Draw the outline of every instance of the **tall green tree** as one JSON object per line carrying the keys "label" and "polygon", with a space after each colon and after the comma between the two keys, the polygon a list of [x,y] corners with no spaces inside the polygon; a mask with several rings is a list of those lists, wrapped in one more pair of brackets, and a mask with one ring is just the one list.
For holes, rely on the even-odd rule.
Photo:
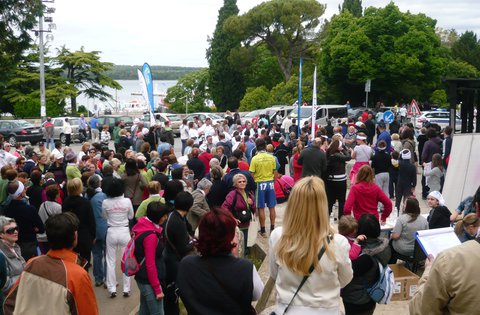
{"label": "tall green tree", "polygon": [[283,75],[284,81],[288,82],[292,74],[292,68],[295,60],[308,53],[316,34],[320,21],[319,19],[325,11],[325,6],[314,0],[270,0],[262,3],[253,8],[243,15],[229,18],[225,23],[225,29],[229,32],[236,34],[241,38],[244,45],[249,46],[265,43],[272,54],[277,60],[278,65]]}
{"label": "tall green tree", "polygon": [[467,31],[461,35],[458,39],[452,46],[452,55],[453,57],[464,61],[474,66],[480,71],[480,40],[477,40],[477,35],[471,31]]}
{"label": "tall green tree", "polygon": [[339,4],[339,9],[340,13],[342,13],[346,11],[350,12],[353,16],[358,17],[362,16],[363,10],[362,4],[362,0],[344,0],[342,5],[340,6]]}
{"label": "tall green tree", "polygon": [[112,63],[100,61],[100,51],[85,52],[83,46],[79,51],[72,52],[64,46],[58,50],[57,59],[60,66],[65,72],[66,77],[70,84],[77,89],[77,94],[71,97],[71,107],[72,113],[76,113],[76,98],[82,94],[89,98],[97,98],[102,101],[106,101],[113,97],[103,89],[107,86],[121,91],[122,85],[104,74],[113,67]]}
{"label": "tall green tree", "polygon": [[187,104],[188,104],[188,112],[205,111],[210,111],[210,107],[207,107],[207,102],[211,99],[208,87],[209,73],[208,69],[203,69],[198,71],[192,72],[180,78],[175,86],[171,87],[167,90],[166,102],[171,103],[171,109],[180,113],[185,113]]}
{"label": "tall green tree", "polygon": [[224,0],[224,4],[219,13],[216,28],[207,53],[207,57],[209,64],[210,92],[213,100],[218,109],[223,110],[232,110],[238,108],[241,99],[245,91],[244,81],[242,73],[235,69],[229,61],[229,57],[231,50],[240,46],[240,40],[235,34],[224,31],[224,22],[231,16],[237,16],[239,10],[235,0]]}
{"label": "tall green tree", "polygon": [[446,60],[439,56],[440,39],[435,32],[436,21],[422,14],[403,13],[391,2],[384,8],[367,8],[362,17],[355,18],[348,11],[334,17],[323,35],[322,50],[320,63],[322,72],[329,87],[335,96],[336,101],[341,102],[348,98],[358,104],[364,100],[364,85],[368,78],[372,80],[372,91],[376,100],[383,99],[391,102],[399,98],[416,98],[427,99],[442,81],[440,79]]}
{"label": "tall green tree", "polygon": [[[5,110],[12,113],[19,117],[40,117],[40,80],[38,63],[39,57],[38,47],[36,46],[30,51],[24,55],[23,59],[15,69],[14,75],[7,84],[5,91],[5,97],[9,105]],[[76,90],[74,86],[70,85],[62,75],[62,69],[55,65],[55,60],[45,56],[45,69],[46,105],[47,115],[52,116],[61,115],[64,111],[66,98],[76,95]]]}
{"label": "tall green tree", "polygon": [[42,11],[43,7],[41,0],[31,0],[27,1],[11,0],[1,0],[0,3],[0,92],[0,108],[4,111],[11,111],[11,105],[8,100],[4,97],[5,89],[9,81],[15,74],[15,68],[22,59],[23,53],[31,47],[32,41],[31,35],[33,30]]}

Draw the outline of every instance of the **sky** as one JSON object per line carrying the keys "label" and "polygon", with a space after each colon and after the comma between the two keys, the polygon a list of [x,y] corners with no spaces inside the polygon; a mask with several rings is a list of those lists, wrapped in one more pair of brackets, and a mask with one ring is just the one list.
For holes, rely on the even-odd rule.
{"label": "sky", "polygon": [[[52,5],[57,10],[52,16],[57,29],[53,31],[54,40],[49,43],[51,50],[64,45],[71,50],[76,50],[83,46],[86,51],[102,51],[101,60],[124,65],[139,65],[147,62],[152,65],[203,67],[208,66],[205,54],[208,44],[207,39],[212,36],[216,25],[219,10],[223,4],[223,0],[138,0],[134,1],[118,0],[84,0],[80,1],[58,0]],[[423,13],[437,20],[437,26],[446,29],[455,29],[460,33],[470,29],[480,37],[480,20],[477,15],[480,10],[480,0],[399,0],[394,3],[404,12]],[[327,5],[326,13],[321,18],[328,19],[338,12],[338,7],[342,0],[320,0],[319,2]],[[259,0],[236,0],[241,14],[264,1]],[[385,0],[363,0],[363,7],[383,7],[391,1]]]}

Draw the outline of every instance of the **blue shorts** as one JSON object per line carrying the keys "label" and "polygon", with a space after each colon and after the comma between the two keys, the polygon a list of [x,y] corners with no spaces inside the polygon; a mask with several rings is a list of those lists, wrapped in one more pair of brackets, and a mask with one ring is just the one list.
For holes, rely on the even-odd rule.
{"label": "blue shorts", "polygon": [[256,183],[257,187],[256,192],[256,204],[257,208],[264,208],[266,204],[267,208],[272,208],[276,206],[276,198],[274,186],[274,182],[272,181],[267,181],[265,182],[258,182]]}

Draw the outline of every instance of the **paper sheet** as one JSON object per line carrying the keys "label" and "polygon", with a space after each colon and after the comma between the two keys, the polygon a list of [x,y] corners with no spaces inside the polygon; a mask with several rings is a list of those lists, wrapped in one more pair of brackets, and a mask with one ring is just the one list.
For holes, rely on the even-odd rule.
{"label": "paper sheet", "polygon": [[416,237],[423,250],[427,256],[431,254],[435,257],[442,251],[444,250],[461,244],[459,240],[452,227],[446,227],[448,228],[443,228],[427,230],[417,232]]}

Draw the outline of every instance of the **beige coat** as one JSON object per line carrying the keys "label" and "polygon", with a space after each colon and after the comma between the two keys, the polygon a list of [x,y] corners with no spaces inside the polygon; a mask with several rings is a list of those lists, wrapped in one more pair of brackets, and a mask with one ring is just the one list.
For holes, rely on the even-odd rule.
{"label": "beige coat", "polygon": [[454,315],[479,314],[478,300],[480,295],[480,274],[479,270],[480,252],[480,245],[477,241],[472,240],[440,253],[434,261],[432,266],[426,268],[422,277],[420,280],[418,290],[410,302],[409,309],[411,315],[421,315],[450,314]]}
{"label": "beige coat", "polygon": [[210,209],[206,199],[206,197],[203,191],[197,189],[191,193],[194,200],[193,204],[189,211],[187,215],[187,220],[191,225],[194,232],[199,224],[200,220]]}

